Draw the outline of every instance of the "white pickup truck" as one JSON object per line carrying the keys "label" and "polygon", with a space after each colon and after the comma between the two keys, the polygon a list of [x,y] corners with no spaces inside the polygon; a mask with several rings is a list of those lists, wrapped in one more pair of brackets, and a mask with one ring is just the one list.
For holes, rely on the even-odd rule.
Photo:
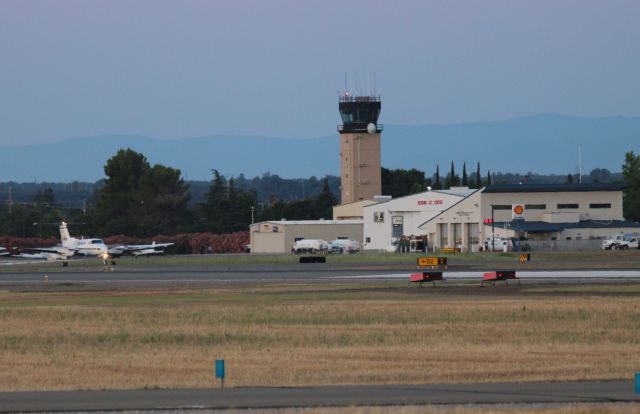
{"label": "white pickup truck", "polygon": [[603,241],[602,246],[603,250],[617,250],[636,249],[640,249],[639,239],[637,235],[617,234],[618,235],[613,235]]}
{"label": "white pickup truck", "polygon": [[360,245],[358,241],[349,239],[339,239],[333,240],[330,244],[330,253],[356,253],[360,251]]}
{"label": "white pickup truck", "polygon": [[293,254],[304,253],[325,253],[329,250],[329,245],[326,241],[317,239],[303,239],[295,241],[292,250]]}

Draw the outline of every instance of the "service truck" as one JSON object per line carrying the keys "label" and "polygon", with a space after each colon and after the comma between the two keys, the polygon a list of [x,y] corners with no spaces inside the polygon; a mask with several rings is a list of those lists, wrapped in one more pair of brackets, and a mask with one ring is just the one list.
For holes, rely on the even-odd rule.
{"label": "service truck", "polygon": [[617,234],[615,235],[610,235],[607,239],[603,240],[602,247],[605,250],[617,250],[636,249],[640,249],[639,238],[637,234]]}
{"label": "service truck", "polygon": [[326,241],[318,239],[301,239],[296,241],[295,240],[292,250],[292,252],[296,254],[301,253],[326,253],[330,247]]}

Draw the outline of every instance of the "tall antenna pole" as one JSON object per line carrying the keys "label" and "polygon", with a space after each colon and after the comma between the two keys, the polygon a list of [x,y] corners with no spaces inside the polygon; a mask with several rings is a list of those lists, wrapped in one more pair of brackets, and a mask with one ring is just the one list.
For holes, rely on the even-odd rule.
{"label": "tall antenna pole", "polygon": [[582,180],[582,174],[581,155],[581,147],[579,144],[578,149],[578,154],[579,178],[578,183],[581,184]]}

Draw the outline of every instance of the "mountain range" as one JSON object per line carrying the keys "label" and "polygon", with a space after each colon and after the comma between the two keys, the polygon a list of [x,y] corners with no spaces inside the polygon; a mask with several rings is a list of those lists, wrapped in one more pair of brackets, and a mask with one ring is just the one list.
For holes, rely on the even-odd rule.
{"label": "mountain range", "polygon": [[[456,124],[396,125],[385,124],[382,136],[382,165],[387,168],[417,168],[431,176],[439,164],[441,175],[445,175],[454,161],[458,175],[462,170],[462,163],[466,161],[468,173],[476,170],[476,162],[480,162],[483,176],[488,170],[506,172],[554,174],[576,174],[580,157],[583,174],[596,167],[620,172],[626,151],[640,152],[640,117],[610,117],[590,118],[551,114],[544,114],[507,120]],[[133,135],[109,135],[75,138],[48,144],[0,147],[0,182],[43,182],[94,181],[104,177],[103,166],[120,148],[131,148],[145,155],[151,164],[160,164],[180,169],[187,180],[209,180],[213,168],[228,176],[257,176],[268,172],[289,178],[331,175],[339,175],[339,139],[337,134],[327,137],[291,139],[256,136],[215,136],[167,140]]]}

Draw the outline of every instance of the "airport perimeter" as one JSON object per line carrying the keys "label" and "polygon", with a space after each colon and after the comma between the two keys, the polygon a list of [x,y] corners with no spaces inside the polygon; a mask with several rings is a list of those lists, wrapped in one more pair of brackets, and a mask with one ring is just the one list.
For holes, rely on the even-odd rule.
{"label": "airport perimeter", "polygon": [[[3,268],[0,274],[0,366],[0,390],[6,392],[124,389],[206,389],[220,386],[213,376],[214,359],[225,359],[228,368],[224,387],[279,387],[366,386],[428,384],[529,383],[591,381],[631,381],[635,372],[640,371],[640,278],[630,273],[638,269],[639,252],[610,252],[612,272],[605,277],[589,277],[591,264],[605,262],[599,257],[566,256],[564,266],[559,255],[535,264],[517,263],[512,256],[450,259],[453,276],[446,287],[414,287],[398,276],[416,270],[411,256],[397,261],[364,256],[322,265],[235,263],[237,256],[212,264],[161,261],[123,262],[113,272],[78,261],[62,272],[46,266],[21,270]],[[557,267],[574,269],[574,276],[566,278],[522,278],[522,283],[481,288],[473,276],[455,278],[455,272],[474,272],[508,264],[519,271],[556,272]]]}

